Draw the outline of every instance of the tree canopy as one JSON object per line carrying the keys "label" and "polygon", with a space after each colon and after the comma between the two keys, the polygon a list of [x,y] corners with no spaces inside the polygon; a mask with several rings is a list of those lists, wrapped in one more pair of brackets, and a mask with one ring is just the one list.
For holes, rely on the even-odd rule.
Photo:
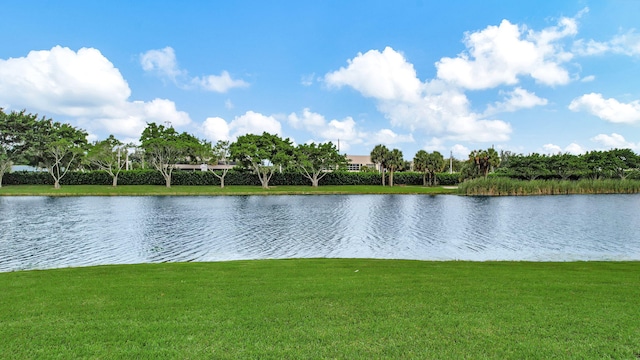
{"label": "tree canopy", "polygon": [[340,155],[336,147],[332,142],[317,144],[314,143],[298,145],[295,149],[294,156],[294,162],[297,167],[302,170],[304,176],[310,180],[313,187],[317,187],[319,180],[323,178],[328,172],[337,169],[344,168],[347,164],[346,156]]}
{"label": "tree canopy", "polygon": [[263,188],[268,188],[270,179],[276,170],[280,170],[292,161],[294,149],[289,139],[283,139],[278,136],[263,131],[263,135],[248,134],[238,137],[237,141],[230,145],[229,149],[231,158],[237,161],[243,167],[251,170],[258,175],[260,181]]}

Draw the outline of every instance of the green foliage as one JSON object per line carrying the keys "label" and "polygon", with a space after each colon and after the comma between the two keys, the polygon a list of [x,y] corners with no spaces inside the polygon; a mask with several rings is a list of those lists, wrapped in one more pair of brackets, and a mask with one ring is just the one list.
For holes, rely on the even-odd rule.
{"label": "green foliage", "polygon": [[153,123],[148,123],[140,138],[141,146],[144,151],[147,160],[154,168],[160,172],[164,179],[166,187],[171,187],[173,172],[177,163],[184,163],[196,160],[197,156],[203,153],[203,144],[195,137],[185,132],[179,133],[172,127],[167,127]]}
{"label": "green foliage", "polygon": [[289,139],[283,139],[278,136],[265,132],[261,135],[248,134],[238,137],[237,141],[230,145],[229,150],[231,158],[237,161],[240,165],[246,169],[252,170],[258,177],[262,187],[268,188],[271,178],[276,171],[287,167],[294,157],[294,149]]}
{"label": "green foliage", "polygon": [[465,181],[459,185],[459,193],[467,195],[486,195],[491,196],[514,195],[552,195],[575,194],[623,194],[640,193],[640,181],[636,180],[630,180],[610,179],[600,180],[586,179],[575,181],[551,180],[533,180],[527,181],[511,179],[507,177],[489,177]]}
{"label": "green foliage", "polygon": [[[335,171],[328,173],[319,181],[319,185],[379,185],[379,174],[372,172],[353,172]],[[118,185],[164,185],[164,179],[158,171],[151,169],[140,169],[120,172]],[[220,186],[220,179],[211,172],[193,171],[174,171],[172,183],[176,185],[209,186]],[[62,184],[75,185],[111,185],[111,176],[106,171],[72,171],[63,179]],[[23,171],[5,174],[5,181],[6,185],[48,185],[53,184],[51,177],[45,172],[30,172]],[[226,176],[226,185],[243,186],[257,186],[261,185],[258,179],[249,171],[234,168],[230,170]],[[270,183],[275,186],[292,185],[308,185],[309,181],[303,173],[287,171],[282,173],[274,173]],[[395,178],[396,184],[403,185],[422,185],[422,174],[415,172],[397,172]],[[459,174],[437,173],[439,185],[457,185]]]}
{"label": "green foliage", "polygon": [[[419,150],[416,154],[414,158],[414,164],[415,170],[423,173],[423,186],[432,185],[436,185],[437,181],[437,177],[435,174],[442,171],[445,166],[445,162],[442,154],[435,150],[433,153],[428,153],[423,150]],[[429,181],[426,180],[428,175]]]}
{"label": "green foliage", "polygon": [[389,150],[385,145],[379,144],[374,147],[370,154],[370,158],[373,163],[378,165],[381,174],[382,182],[382,186],[386,185],[385,184],[385,173],[386,163],[389,156]]}
{"label": "green foliage", "polygon": [[313,187],[317,187],[321,179],[331,171],[342,170],[346,168],[348,162],[345,155],[340,155],[336,147],[332,142],[317,144],[313,143],[309,144],[301,144],[296,147],[294,153],[294,163],[297,168],[302,171],[303,175],[311,181]]}

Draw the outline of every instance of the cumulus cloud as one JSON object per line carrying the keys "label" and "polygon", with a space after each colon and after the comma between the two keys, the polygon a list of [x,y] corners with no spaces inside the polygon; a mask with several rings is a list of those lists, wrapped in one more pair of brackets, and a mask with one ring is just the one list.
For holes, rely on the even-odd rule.
{"label": "cumulus cloud", "polygon": [[497,26],[490,26],[480,31],[466,34],[464,40],[467,49],[455,58],[445,57],[436,63],[438,78],[457,85],[467,89],[485,89],[492,88],[502,85],[513,85],[518,83],[521,76],[529,76],[544,85],[559,85],[568,83],[570,79],[569,72],[561,66],[572,58],[571,54],[563,50],[560,40],[577,34],[577,24],[575,18],[562,18],[556,26],[550,27],[537,32],[504,20]]}
{"label": "cumulus cloud", "polygon": [[532,108],[536,106],[543,106],[547,104],[548,100],[537,96],[533,93],[519,87],[516,87],[513,91],[507,92],[501,92],[504,96],[504,101],[494,103],[493,105],[489,105],[484,116],[503,112],[513,112],[522,109]]}
{"label": "cumulus cloud", "polygon": [[557,145],[553,144],[547,144],[543,145],[543,149],[542,153],[551,154],[570,153],[568,154],[578,155],[582,154],[586,152],[584,148],[578,144],[575,143],[571,143],[563,149],[563,148]]}
{"label": "cumulus cloud", "polygon": [[625,123],[630,124],[640,122],[640,101],[636,100],[628,103],[623,103],[613,98],[605,99],[600,93],[590,93],[575,99],[569,104],[569,109],[576,112],[581,111],[585,111],[604,120],[615,123]]}
{"label": "cumulus cloud", "polygon": [[360,92],[363,96],[375,98],[378,103],[378,108],[390,121],[391,125],[443,136],[449,139],[476,141],[503,141],[508,139],[511,132],[511,125],[499,120],[488,120],[470,111],[470,104],[465,94],[441,81],[421,82],[417,77],[413,65],[406,61],[403,55],[388,46],[381,52],[373,50],[363,54],[359,53],[355,58],[348,61],[348,66],[325,75],[325,82],[331,87],[349,86]]}
{"label": "cumulus cloud", "polygon": [[129,100],[131,90],[119,71],[99,50],[92,48],[81,48],[77,52],[65,47],[57,46],[50,50],[32,51],[25,57],[0,60],[0,97],[13,109],[26,108],[34,112],[42,112],[50,116],[59,115],[75,118],[83,126],[93,133],[101,129],[106,130],[114,134],[133,138],[138,137],[148,122],[169,122],[177,126],[185,125],[191,122],[188,114],[178,110],[172,101],[164,99],[156,99],[149,102]]}
{"label": "cumulus cloud", "polygon": [[413,102],[419,99],[421,83],[417,78],[413,65],[407,62],[403,55],[390,47],[386,47],[382,52],[371,50],[364,54],[360,53],[353,59],[348,60],[349,65],[326,75],[325,80],[329,85],[335,87],[350,86],[367,97],[375,98],[380,100],[403,101]]}
{"label": "cumulus cloud", "polygon": [[640,143],[635,143],[627,141],[622,135],[615,133],[609,135],[605,134],[600,134],[595,136],[591,140],[600,144],[608,149],[619,148],[617,149],[627,148],[631,149],[635,151],[640,149]]}
{"label": "cumulus cloud", "polygon": [[170,47],[164,47],[166,48],[150,50],[140,55],[140,63],[144,71],[153,73],[163,78],[169,79],[177,85],[183,88],[190,88],[194,87],[209,91],[221,93],[225,93],[233,88],[238,88],[247,87],[250,85],[246,81],[239,79],[233,79],[227,71],[222,71],[220,75],[207,75],[199,77],[189,77],[188,72],[179,68],[176,58],[174,49]]}
{"label": "cumulus cloud", "polygon": [[280,122],[272,116],[268,116],[252,111],[247,111],[246,113],[229,122],[219,117],[211,117],[206,119],[202,126],[202,130],[206,138],[213,141],[224,140],[234,141],[238,137],[247,134],[254,134],[259,135],[265,132],[281,136],[282,130]]}
{"label": "cumulus cloud", "polygon": [[376,132],[369,132],[358,129],[356,122],[350,117],[340,120],[335,119],[328,121],[323,115],[313,112],[306,107],[300,114],[292,113],[287,117],[288,122],[293,128],[305,130],[309,132],[315,137],[322,139],[322,142],[331,142],[336,143],[339,139],[341,150],[348,151],[352,145],[359,144],[380,144],[391,145],[401,143],[409,143],[414,142],[413,135],[409,135],[397,134],[389,129],[382,129]]}

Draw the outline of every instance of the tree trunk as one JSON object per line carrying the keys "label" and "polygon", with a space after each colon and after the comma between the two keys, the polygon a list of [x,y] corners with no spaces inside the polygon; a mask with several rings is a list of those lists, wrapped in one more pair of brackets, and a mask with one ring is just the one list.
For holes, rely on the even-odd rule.
{"label": "tree trunk", "polygon": [[113,176],[112,181],[113,179],[112,184],[112,186],[115,187],[117,187],[117,179],[118,181],[117,175],[115,176]]}
{"label": "tree trunk", "polygon": [[60,189],[61,187],[59,181],[59,179],[55,179],[54,182],[54,189]]}
{"label": "tree trunk", "polygon": [[427,174],[425,173],[423,173],[423,186],[427,187],[425,186],[427,186],[427,182],[426,178]]}
{"label": "tree trunk", "polygon": [[171,188],[171,175],[164,175],[166,186],[167,188]]}
{"label": "tree trunk", "polygon": [[382,186],[385,186],[385,173],[384,169],[385,170],[383,166],[381,164],[380,169],[382,176]]}
{"label": "tree trunk", "polygon": [[319,181],[317,178],[317,176],[315,176],[311,179],[312,181],[312,187],[318,187]]}
{"label": "tree trunk", "polygon": [[220,178],[220,188],[224,188],[225,184],[224,186],[224,176],[223,176],[221,177]]}
{"label": "tree trunk", "polygon": [[393,187],[393,177],[394,171],[392,167],[390,171],[389,182],[389,186],[392,187]]}

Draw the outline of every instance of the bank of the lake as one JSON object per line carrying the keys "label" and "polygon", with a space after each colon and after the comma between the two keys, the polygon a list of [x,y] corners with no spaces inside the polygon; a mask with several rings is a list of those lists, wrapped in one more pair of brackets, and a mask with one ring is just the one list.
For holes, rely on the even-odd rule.
{"label": "bank of the lake", "polygon": [[586,179],[574,181],[566,180],[519,180],[495,176],[497,177],[480,178],[466,181],[458,185],[458,193],[465,195],[494,196],[550,195],[585,194],[633,194],[640,193],[640,180],[616,179],[606,179],[592,180]]}
{"label": "bank of the lake", "polygon": [[51,185],[9,185],[0,188],[0,196],[125,196],[158,196],[167,195],[190,196],[241,195],[276,195],[347,194],[451,194],[457,191],[455,187],[396,186],[354,185],[333,186],[329,185],[316,187],[306,186],[271,186],[268,190],[258,186],[227,186],[223,188],[216,186],[173,186],[169,188],[158,185],[121,185],[116,187],[105,185],[67,185],[55,190]]}
{"label": "bank of the lake", "polygon": [[0,325],[0,352],[5,359],[46,358],[266,358],[338,358],[342,359],[467,358],[521,359],[526,358],[637,358],[640,352],[640,262],[583,262],[561,263],[495,262],[429,262],[355,259],[306,259],[105,266],[38,271],[24,271],[0,274]]}

